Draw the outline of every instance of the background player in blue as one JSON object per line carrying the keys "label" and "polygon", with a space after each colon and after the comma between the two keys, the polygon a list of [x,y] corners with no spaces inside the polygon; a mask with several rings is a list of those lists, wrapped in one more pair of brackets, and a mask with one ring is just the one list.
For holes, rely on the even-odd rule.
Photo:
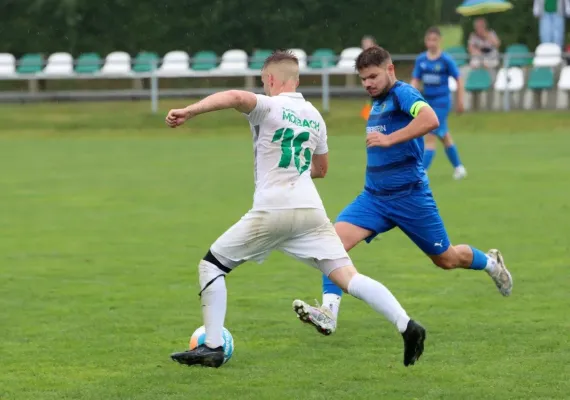
{"label": "background player in blue", "polygon": [[464,109],[464,85],[458,68],[452,57],[441,50],[441,32],[436,26],[427,30],[425,37],[425,43],[427,51],[417,57],[412,75],[411,85],[419,89],[423,82],[423,96],[436,113],[439,120],[439,127],[425,137],[424,169],[428,169],[436,153],[437,137],[443,142],[447,156],[454,169],[453,178],[458,179],[466,178],[467,172],[461,161],[456,147],[449,132],[448,125],[448,116],[451,110],[452,100],[448,82],[450,76],[457,80],[457,101],[456,108],[458,113],[462,113]]}
{"label": "background player in blue", "polygon": [[[424,151],[423,136],[438,127],[437,116],[418,91],[410,85],[397,80],[390,55],[386,50],[376,46],[362,52],[357,59],[356,66],[363,85],[373,99],[373,107],[366,127],[367,162],[364,191],[340,213],[335,224],[336,231],[348,252],[364,239],[367,243],[379,234],[398,227],[438,266],[443,269],[461,268],[486,271],[504,296],[510,295],[513,283],[511,276],[504,263],[501,253],[497,250],[490,250],[487,254],[469,245],[451,245],[428,182],[422,160]],[[335,331],[342,291],[327,278],[323,276],[323,307],[313,307],[300,300],[294,300],[294,310],[302,321],[314,325],[322,334],[330,334]]]}

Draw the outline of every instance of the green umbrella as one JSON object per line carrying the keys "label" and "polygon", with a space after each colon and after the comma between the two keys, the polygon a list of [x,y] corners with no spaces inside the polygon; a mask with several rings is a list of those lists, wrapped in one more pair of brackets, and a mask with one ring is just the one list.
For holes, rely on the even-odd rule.
{"label": "green umbrella", "polygon": [[466,0],[455,10],[460,14],[464,16],[474,16],[507,11],[514,7],[512,4],[504,0]]}

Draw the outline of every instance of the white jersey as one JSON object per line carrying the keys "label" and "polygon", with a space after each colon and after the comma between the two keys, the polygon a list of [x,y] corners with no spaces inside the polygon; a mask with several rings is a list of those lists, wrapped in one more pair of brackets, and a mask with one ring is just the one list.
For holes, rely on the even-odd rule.
{"label": "white jersey", "polygon": [[328,151],[326,125],[318,110],[299,93],[283,93],[273,97],[257,95],[257,104],[254,110],[247,116],[253,133],[255,190],[253,210],[263,210],[309,208],[325,209],[311,177],[311,163],[313,154],[326,154]]}

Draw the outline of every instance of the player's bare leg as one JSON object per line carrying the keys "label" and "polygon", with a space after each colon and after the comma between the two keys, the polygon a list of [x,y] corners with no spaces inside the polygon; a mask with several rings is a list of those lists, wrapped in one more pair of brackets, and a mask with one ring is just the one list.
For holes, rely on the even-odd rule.
{"label": "player's bare leg", "polygon": [[446,133],[441,140],[445,148],[446,153],[448,158],[454,167],[453,179],[459,180],[467,177],[467,172],[460,160],[457,150],[450,133]]}
{"label": "player's bare leg", "polygon": [[437,141],[437,136],[433,133],[429,133],[424,136],[424,143],[425,149],[424,147],[423,163],[424,169],[427,171],[430,167],[432,163],[436,153]]}
{"label": "player's bare leg", "polygon": [[433,255],[429,256],[436,265],[443,269],[454,269],[459,268],[480,270],[484,270],[488,273],[503,296],[508,296],[512,293],[513,279],[504,262],[503,256],[499,250],[493,249],[486,254],[470,246],[462,244],[463,245],[451,246],[443,253],[435,256]]}
{"label": "player's bare leg", "polygon": [[[299,300],[297,304],[294,304],[294,308],[301,321],[314,326],[318,332],[324,335],[330,335],[336,331],[337,322],[343,291],[336,285],[325,275],[323,275],[323,288],[322,305],[312,306],[304,302]],[[364,239],[370,236],[373,232],[346,222],[339,222],[334,225],[336,233],[340,238],[345,250],[348,252]]]}
{"label": "player's bare leg", "polygon": [[[340,238],[347,253],[355,247],[366,238],[370,236],[373,232],[346,222],[337,222],[334,226],[337,234]],[[336,321],[338,318],[342,293],[324,274],[323,279],[323,285],[325,289],[323,292],[322,302],[323,306],[330,309],[335,321],[335,329],[336,327]]]}
{"label": "player's bare leg", "polygon": [[[377,312],[383,315],[398,328],[404,340],[404,366],[413,365],[419,358],[423,352],[426,335],[425,329],[419,324],[409,318],[406,312],[394,296],[384,285],[364,275],[358,273],[353,265],[334,269],[329,275],[330,279],[345,292],[365,302]],[[293,304],[294,309],[301,319],[308,317],[308,321],[317,327],[320,321],[326,323],[331,317],[326,315],[326,311],[312,307],[299,300],[295,300]],[[313,319],[320,314],[322,318]]]}
{"label": "player's bare leg", "polygon": [[346,222],[338,222],[334,224],[335,230],[337,234],[340,238],[346,251],[350,251],[366,238],[373,234],[373,232],[369,230],[360,227]]}

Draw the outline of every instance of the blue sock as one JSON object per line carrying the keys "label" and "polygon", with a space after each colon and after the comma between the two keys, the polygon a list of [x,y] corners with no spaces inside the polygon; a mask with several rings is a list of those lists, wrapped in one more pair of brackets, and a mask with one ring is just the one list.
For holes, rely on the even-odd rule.
{"label": "blue sock", "polygon": [[342,296],[343,292],[340,288],[333,283],[326,275],[323,275],[322,285],[323,287],[323,294],[328,294],[326,293],[334,294],[340,296]]}
{"label": "blue sock", "polygon": [[471,247],[471,249],[473,253],[473,259],[471,265],[470,264],[470,269],[477,270],[482,270],[486,268],[488,260],[487,255],[480,250],[477,249],[473,247]]}
{"label": "blue sock", "polygon": [[462,165],[459,156],[457,149],[455,145],[451,145],[451,146],[446,148],[445,150],[448,158],[453,167],[456,168],[461,165]]}
{"label": "blue sock", "polygon": [[435,149],[425,149],[423,159],[423,165],[425,170],[428,170],[432,162],[435,155]]}

